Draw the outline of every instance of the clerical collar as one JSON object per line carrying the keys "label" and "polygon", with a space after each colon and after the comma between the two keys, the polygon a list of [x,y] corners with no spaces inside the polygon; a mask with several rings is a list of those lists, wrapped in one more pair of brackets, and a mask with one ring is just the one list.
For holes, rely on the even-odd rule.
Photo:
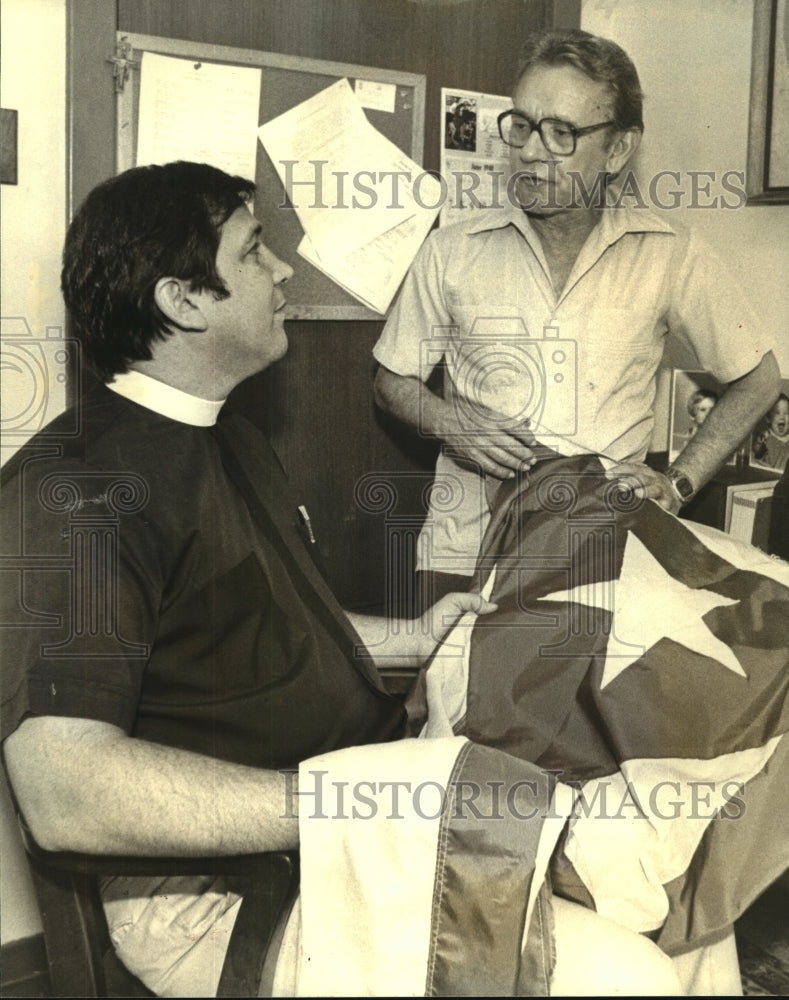
{"label": "clerical collar", "polygon": [[125,373],[115,375],[113,381],[107,384],[108,388],[122,396],[161,415],[177,421],[195,426],[206,427],[215,425],[220,411],[225,400],[208,400],[189,394],[138,371],[134,370]]}

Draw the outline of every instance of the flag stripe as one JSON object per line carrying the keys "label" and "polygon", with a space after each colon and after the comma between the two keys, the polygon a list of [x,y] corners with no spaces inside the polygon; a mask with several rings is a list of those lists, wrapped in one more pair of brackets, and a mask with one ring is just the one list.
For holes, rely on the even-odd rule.
{"label": "flag stripe", "polygon": [[555,796],[552,780],[535,766],[488,748],[469,743],[458,761],[452,780],[452,798],[442,820],[436,880],[432,951],[425,994],[443,996],[548,995],[553,953],[550,921],[546,919],[546,907],[550,907],[550,893],[544,889],[547,862],[571,807],[572,795]]}

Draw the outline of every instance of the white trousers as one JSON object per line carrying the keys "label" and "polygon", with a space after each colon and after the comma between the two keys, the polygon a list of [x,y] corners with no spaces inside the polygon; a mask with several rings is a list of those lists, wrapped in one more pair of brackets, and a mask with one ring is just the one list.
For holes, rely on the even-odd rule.
{"label": "white trousers", "polygon": [[[149,880],[118,878],[107,880],[102,890],[112,940],[123,963],[154,992],[163,997],[215,997],[230,935],[240,906],[240,897],[226,892],[223,879],[185,877]],[[646,940],[627,932],[579,906],[556,899],[555,904],[557,943],[557,966],[552,986],[558,996],[597,996],[611,969],[592,967],[610,941],[617,958],[616,974],[608,985],[607,995],[651,995],[732,996],[743,995],[733,929],[715,942],[670,960],[671,971],[659,967],[663,956],[649,954],[658,950]],[[300,912],[298,901],[291,915],[279,955],[274,982],[274,996],[295,996],[300,949]],[[664,989],[656,989],[656,981],[663,975]],[[669,988],[674,975],[677,989]]]}

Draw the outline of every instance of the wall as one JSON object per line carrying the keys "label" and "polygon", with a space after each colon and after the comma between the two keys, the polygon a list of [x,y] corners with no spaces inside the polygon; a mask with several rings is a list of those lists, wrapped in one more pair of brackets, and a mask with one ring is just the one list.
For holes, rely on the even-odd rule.
{"label": "wall", "polygon": [[[690,190],[688,171],[746,171],[752,35],[753,0],[599,0],[582,0],[581,25],[585,30],[608,37],[622,45],[636,64],[645,94],[645,132],[636,167],[641,187],[660,170],[680,171],[685,189]],[[773,337],[783,377],[789,377],[789,205],[741,207],[734,210],[682,207],[671,216],[700,228],[740,278]],[[652,449],[659,451],[667,448],[668,428],[664,418],[657,425]],[[668,378],[662,378],[657,412],[668,415]],[[711,197],[698,197],[699,204],[709,204]]]}
{"label": "wall", "polygon": [[59,288],[60,255],[65,229],[65,124],[65,74],[66,0],[4,0],[2,7],[2,107],[18,110],[18,185],[2,185],[2,280],[1,285],[4,350],[2,373],[2,459],[6,460],[23,440],[59,412],[65,405],[65,382],[57,348],[66,323]]}
{"label": "wall", "polygon": [[[18,185],[0,187],[2,214],[0,236],[2,252],[2,311],[4,336],[22,337],[21,343],[4,343],[2,373],[3,459],[7,457],[36,424],[63,408],[66,393],[57,368],[48,366],[47,395],[31,399],[30,372],[40,370],[36,365],[54,357],[53,345],[37,343],[63,331],[66,322],[59,291],[60,254],[65,230],[66,159],[65,154],[66,101],[65,93],[66,0],[4,0],[0,9],[0,37],[2,68],[2,107],[18,110]],[[1,939],[4,944],[39,932],[40,922],[5,787],[0,782],[0,850],[3,862],[0,904],[2,911]]]}

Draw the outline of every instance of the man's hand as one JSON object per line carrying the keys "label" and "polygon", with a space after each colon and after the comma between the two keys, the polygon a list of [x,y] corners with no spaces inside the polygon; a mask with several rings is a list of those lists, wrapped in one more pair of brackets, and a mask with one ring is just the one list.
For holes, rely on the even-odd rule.
{"label": "man's hand", "polygon": [[419,636],[416,654],[420,664],[426,661],[446,635],[465,613],[472,612],[478,615],[484,615],[496,610],[497,605],[483,598],[479,593],[451,593],[440,599],[424,613],[419,621],[418,636]]}
{"label": "man's hand", "polygon": [[[487,614],[498,607],[478,594],[466,593],[451,593],[438,601],[419,619],[424,640],[421,655],[425,661],[449,631],[465,613]],[[443,697],[443,674],[439,660],[427,670],[425,679],[428,708],[428,720],[421,735],[426,738],[452,737],[453,731]],[[470,629],[464,641],[470,641]]]}
{"label": "man's hand", "polygon": [[405,423],[421,435],[436,438],[448,446],[450,454],[483,473],[502,479],[511,478],[517,472],[532,465],[536,461],[533,450],[535,440],[526,419],[519,424],[474,402],[458,397],[445,399],[435,394],[417,378],[398,375],[381,366],[378,370],[375,382],[375,397],[379,406]]}
{"label": "man's hand", "polygon": [[378,669],[390,667],[419,667],[426,661],[447,633],[465,613],[486,614],[496,609],[496,605],[486,600],[480,594],[459,592],[447,595],[439,600],[418,619],[390,619],[385,617],[361,615],[353,612],[346,612]]}
{"label": "man's hand", "polygon": [[655,500],[664,509],[675,514],[679,511],[681,504],[669,480],[666,476],[643,463],[625,462],[615,466],[606,472],[606,477],[611,480],[621,479],[624,484],[633,490],[636,497]]}
{"label": "man's hand", "polygon": [[446,443],[448,453],[459,462],[501,480],[511,478],[519,471],[529,468],[537,461],[533,450],[536,443],[535,438],[530,429],[528,420],[516,425],[499,415],[478,405],[468,405],[462,416],[458,413],[457,406],[464,405],[456,400],[446,406],[435,433]]}

